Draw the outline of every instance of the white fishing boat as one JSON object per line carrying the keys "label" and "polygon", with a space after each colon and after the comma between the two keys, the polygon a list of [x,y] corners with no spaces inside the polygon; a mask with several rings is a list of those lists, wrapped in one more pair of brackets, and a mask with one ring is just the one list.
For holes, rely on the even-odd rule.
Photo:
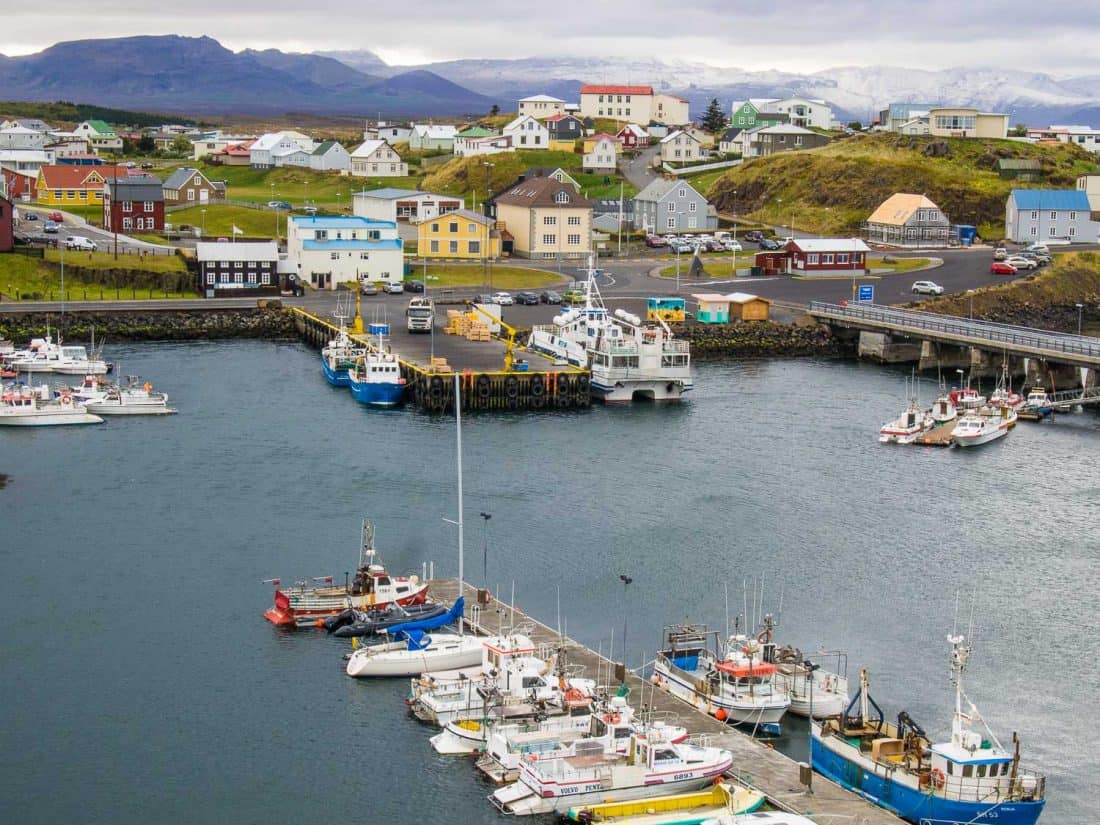
{"label": "white fishing boat", "polygon": [[763,661],[776,665],[775,686],[790,699],[790,712],[804,717],[822,718],[842,712],[848,704],[847,655],[839,651],[822,651],[813,655],[817,662],[812,661],[797,648],[789,645],[777,645],[773,640],[775,625],[772,614],[765,614],[762,630],[754,640],[750,640],[746,647]]}
{"label": "white fishing boat", "polygon": [[916,399],[912,399],[904,412],[897,418],[883,425],[880,429],[879,443],[910,444],[923,433],[935,426],[935,419],[926,411],[919,408]]}
{"label": "white fishing boat", "polygon": [[605,307],[596,282],[598,272],[590,259],[584,288],[585,298],[584,305],[569,309],[555,317],[552,325],[534,325],[528,343],[529,348],[591,370],[591,396],[609,403],[626,403],[636,399],[659,401],[678,401],[693,388],[689,341],[676,338],[666,323],[658,317],[655,323],[649,323],[621,309],[612,313]]}
{"label": "white fishing boat", "polygon": [[934,426],[939,426],[955,420],[958,416],[958,411],[950,395],[944,392],[933,401],[931,408],[927,411],[927,415],[932,419]]}
{"label": "white fishing boat", "polygon": [[517,782],[497,790],[490,799],[502,812],[515,815],[530,815],[566,812],[572,806],[639,799],[656,795],[684,792],[704,787],[723,775],[732,765],[732,755],[729,751],[703,744],[674,743],[662,738],[657,729],[651,729],[645,738],[631,734],[623,752],[608,752],[603,741],[587,739],[574,742],[568,755],[542,760],[535,753],[522,758]]}
{"label": "white fishing boat", "polygon": [[87,411],[84,406],[76,402],[71,394],[65,393],[55,399],[50,397],[49,387],[30,388],[20,385],[5,387],[0,394],[0,426],[52,426],[102,423],[103,419]]}
{"label": "white fishing boat", "polygon": [[958,419],[953,430],[953,440],[958,447],[967,448],[983,445],[1002,437],[1016,424],[1017,412],[1010,408],[1002,408],[983,415],[982,411],[968,412]]}
{"label": "white fishing boat", "polygon": [[168,397],[166,393],[154,390],[152,384],[148,382],[142,383],[140,377],[132,375],[127,377],[127,386],[111,386],[102,396],[89,398],[85,403],[88,411],[100,415],[164,415],[175,414],[177,410],[168,406]]}
{"label": "white fishing boat", "polygon": [[[763,659],[761,646],[747,636],[735,634],[721,644],[717,641],[717,633],[708,631],[704,625],[676,625],[665,628],[665,645],[654,660],[653,683],[680,699],[720,720],[773,734],[781,733],[780,721],[791,705],[791,699],[776,686],[777,665]],[[714,636],[713,651],[707,643]]]}
{"label": "white fishing boat", "polygon": [[44,338],[33,338],[27,348],[23,350],[16,350],[4,357],[8,367],[19,373],[52,373],[56,364],[61,360],[61,349],[60,344],[54,341],[52,336],[48,333]]}
{"label": "white fishing boat", "polygon": [[624,696],[614,696],[589,714],[587,726],[580,727],[575,719],[570,720],[573,724],[560,721],[548,722],[531,728],[516,726],[494,730],[490,733],[485,752],[477,764],[479,769],[498,784],[518,781],[522,761],[534,757],[543,762],[576,755],[577,746],[585,748],[586,752],[592,751],[594,742],[602,743],[604,755],[626,755],[632,737],[646,739],[652,734],[653,741],[679,743],[687,740],[688,732],[684,727],[669,724],[663,719],[655,719],[648,713],[638,718]]}
{"label": "white fishing boat", "polygon": [[859,692],[842,715],[811,723],[811,756],[814,770],[912,823],[998,823],[1002,825],[1034,825],[1045,805],[1045,781],[1042,775],[1024,768],[1020,762],[1019,742],[1014,735],[1012,752],[1002,747],[962,688],[962,676],[971,651],[961,636],[949,636],[952,680],[956,689],[951,737],[947,742],[933,743],[918,724],[904,711],[899,713],[896,725],[886,721],[880,708],[869,695],[867,670],[861,671]]}
{"label": "white fishing boat", "polygon": [[578,691],[571,697],[567,691],[563,703],[532,702],[489,706],[479,717],[448,722],[442,732],[430,738],[430,742],[434,750],[441,755],[479,754],[485,751],[489,737],[497,730],[531,731],[540,730],[555,732],[576,731],[577,737],[587,731],[591,712],[591,699]]}
{"label": "white fishing boat", "polygon": [[1003,364],[1001,376],[995,389],[990,395],[988,402],[990,406],[998,409],[1004,407],[1018,410],[1024,403],[1024,398],[1018,393],[1014,392],[1009,382],[1008,369],[1008,363],[1007,358]]}
{"label": "white fishing boat", "polygon": [[75,345],[61,344],[60,349],[60,356],[51,371],[58,374],[73,375],[105,375],[109,370],[109,365],[96,355],[89,355],[88,351],[83,345]]}

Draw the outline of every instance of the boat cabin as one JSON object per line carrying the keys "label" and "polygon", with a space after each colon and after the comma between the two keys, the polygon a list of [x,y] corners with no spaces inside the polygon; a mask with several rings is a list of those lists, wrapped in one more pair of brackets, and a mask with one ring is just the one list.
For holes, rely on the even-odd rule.
{"label": "boat cabin", "polygon": [[960,742],[934,744],[931,748],[931,770],[927,780],[939,794],[951,799],[968,800],[1007,798],[1014,779],[1013,760],[1009,755],[974,731],[966,730],[959,732]]}

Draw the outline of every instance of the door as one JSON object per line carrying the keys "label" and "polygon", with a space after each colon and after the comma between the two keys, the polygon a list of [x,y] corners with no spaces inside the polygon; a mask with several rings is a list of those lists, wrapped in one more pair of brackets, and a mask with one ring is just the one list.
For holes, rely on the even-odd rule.
{"label": "door", "polygon": [[206,204],[209,200],[209,192],[207,189],[203,188],[199,190],[199,198],[200,204]]}

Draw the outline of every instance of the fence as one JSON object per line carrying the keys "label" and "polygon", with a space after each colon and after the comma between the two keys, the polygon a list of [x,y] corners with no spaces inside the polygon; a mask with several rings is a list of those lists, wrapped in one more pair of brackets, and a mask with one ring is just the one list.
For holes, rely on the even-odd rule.
{"label": "fence", "polygon": [[663,164],[664,171],[676,176],[683,176],[713,170],[733,167],[741,164],[744,160],[740,158],[732,160],[717,162],[686,167],[679,168],[675,168],[666,163]]}

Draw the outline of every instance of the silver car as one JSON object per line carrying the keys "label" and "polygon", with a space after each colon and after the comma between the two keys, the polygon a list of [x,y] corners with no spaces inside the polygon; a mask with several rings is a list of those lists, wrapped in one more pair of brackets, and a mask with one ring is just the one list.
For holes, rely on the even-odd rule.
{"label": "silver car", "polygon": [[913,283],[911,290],[914,294],[942,295],[945,291],[943,287],[929,280],[921,280]]}

